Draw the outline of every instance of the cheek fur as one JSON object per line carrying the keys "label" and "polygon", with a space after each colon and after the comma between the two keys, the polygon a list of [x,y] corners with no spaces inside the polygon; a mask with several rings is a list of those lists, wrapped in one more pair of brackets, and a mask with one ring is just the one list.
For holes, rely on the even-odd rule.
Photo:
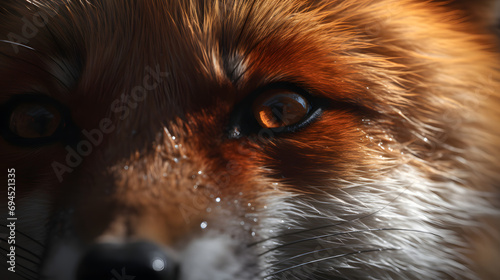
{"label": "cheek fur", "polygon": [[365,142],[365,135],[359,127],[360,123],[360,116],[347,111],[337,111],[335,112],[326,112],[317,120],[304,130],[296,132],[292,135],[283,135],[278,139],[270,141],[263,149],[261,162],[263,166],[269,168],[268,176],[278,180],[286,182],[297,191],[312,191],[308,186],[318,187],[330,184],[331,180],[348,180],[355,177],[357,173],[365,169],[372,161],[368,156],[371,152]]}

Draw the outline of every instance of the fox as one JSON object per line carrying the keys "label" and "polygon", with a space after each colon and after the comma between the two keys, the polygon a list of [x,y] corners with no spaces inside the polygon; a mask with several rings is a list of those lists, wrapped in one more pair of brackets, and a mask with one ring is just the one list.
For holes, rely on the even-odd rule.
{"label": "fox", "polygon": [[432,279],[499,279],[500,273],[500,63],[498,1],[424,0],[103,0],[0,0],[0,210],[0,250],[3,254],[0,278],[12,280],[125,280]]}

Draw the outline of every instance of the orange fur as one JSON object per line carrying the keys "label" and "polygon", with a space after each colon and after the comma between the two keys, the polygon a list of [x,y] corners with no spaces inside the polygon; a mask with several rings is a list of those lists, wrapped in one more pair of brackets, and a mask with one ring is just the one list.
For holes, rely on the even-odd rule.
{"label": "orange fur", "polygon": [[[42,146],[19,146],[0,137],[1,170],[16,167],[18,208],[28,217],[40,215],[29,199],[38,191],[47,197],[46,229],[35,228],[26,217],[18,227],[46,245],[44,259],[49,261],[57,237],[71,235],[84,249],[95,242],[148,240],[180,252],[194,241],[209,234],[199,224],[206,223],[209,230],[243,245],[271,239],[267,248],[309,237],[302,231],[349,222],[339,232],[394,228],[416,232],[385,233],[371,232],[359,238],[359,244],[344,235],[319,244],[309,242],[281,251],[262,264],[267,249],[244,246],[240,257],[249,263],[241,271],[255,275],[231,277],[278,279],[281,269],[308,262],[292,258],[328,244],[339,244],[331,255],[348,253],[377,239],[397,242],[390,250],[408,245],[410,254],[385,252],[354,255],[309,271],[307,265],[296,272],[298,279],[346,279],[440,279],[465,278],[495,279],[498,275],[500,220],[499,208],[500,160],[500,82],[498,37],[490,26],[493,16],[483,20],[465,1],[369,0],[197,1],[54,1],[0,1],[0,104],[10,104],[11,97],[33,92],[46,95],[68,108],[77,131],[77,142],[58,141]],[[236,139],[227,136],[233,112],[255,92],[268,85],[282,82],[295,84],[329,104],[320,117],[298,131],[280,134],[262,130]],[[69,147],[76,148],[85,138],[81,132],[99,129],[105,119],[114,128],[69,172],[54,172],[54,162],[66,163]],[[23,35],[24,18],[31,21],[38,11],[49,16],[31,39]],[[425,255],[435,251],[444,262],[435,266],[417,258],[419,245]],[[146,89],[139,101],[132,99],[138,85]],[[417,231],[440,235],[445,241],[437,241]],[[313,236],[335,234],[331,227]],[[273,219],[288,221],[288,227],[275,224]],[[40,256],[43,250],[31,249]]]}

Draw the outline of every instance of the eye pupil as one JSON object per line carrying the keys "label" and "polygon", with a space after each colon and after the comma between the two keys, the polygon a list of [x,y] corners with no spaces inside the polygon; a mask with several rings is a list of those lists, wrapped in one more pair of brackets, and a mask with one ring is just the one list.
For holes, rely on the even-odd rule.
{"label": "eye pupil", "polygon": [[18,105],[11,113],[9,120],[9,127],[10,131],[20,137],[25,138],[38,138],[49,137],[56,132],[60,125],[61,121],[61,116],[56,108],[48,104],[43,104],[27,103]]}
{"label": "eye pupil", "polygon": [[309,105],[306,99],[301,95],[294,92],[283,90],[273,90],[272,92],[261,95],[254,103],[253,109],[255,117],[261,126],[265,128],[275,128],[289,126],[300,122],[307,114],[309,110]]}

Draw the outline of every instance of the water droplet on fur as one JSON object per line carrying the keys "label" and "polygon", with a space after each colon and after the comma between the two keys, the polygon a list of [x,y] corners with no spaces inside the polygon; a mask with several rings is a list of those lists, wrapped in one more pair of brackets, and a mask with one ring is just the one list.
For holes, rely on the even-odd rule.
{"label": "water droplet on fur", "polygon": [[124,166],[124,169],[127,170],[129,169],[129,166],[125,165],[127,166]]}
{"label": "water droplet on fur", "polygon": [[215,200],[216,202],[220,202],[221,200],[218,196]]}
{"label": "water droplet on fur", "polygon": [[234,200],[234,204],[238,204],[238,200]]}
{"label": "water droplet on fur", "polygon": [[176,149],[179,149],[179,145],[174,145],[175,150]]}
{"label": "water droplet on fur", "polygon": [[251,205],[251,203],[248,203],[249,208]]}
{"label": "water droplet on fur", "polygon": [[250,234],[254,237],[257,235],[255,234],[257,233],[253,232]]}
{"label": "water droplet on fur", "polygon": [[253,220],[254,222],[258,222],[258,218],[254,218]]}
{"label": "water droplet on fur", "polygon": [[179,161],[179,159],[177,158],[175,158],[172,160],[176,163],[180,162]]}
{"label": "water droplet on fur", "polygon": [[241,132],[238,127],[234,127],[231,132],[230,135],[231,133],[231,137],[235,138],[239,138],[241,134]]}
{"label": "water droplet on fur", "polygon": [[206,211],[208,213],[209,213],[213,210],[211,208],[207,208]]}
{"label": "water droplet on fur", "polygon": [[203,172],[201,170],[197,172],[200,176]]}
{"label": "water droplet on fur", "polygon": [[175,138],[177,137],[173,136],[170,138],[175,141],[177,139]]}
{"label": "water droplet on fur", "polygon": [[240,225],[244,226],[242,225],[245,225],[245,222],[243,221],[241,221],[240,224]]}
{"label": "water droplet on fur", "polygon": [[194,189],[197,189],[198,187],[197,183],[196,185],[193,186]]}
{"label": "water droplet on fur", "polygon": [[202,229],[205,229],[208,225],[209,224],[205,221],[201,223],[200,226]]}
{"label": "water droplet on fur", "polygon": [[423,140],[425,142],[429,142],[428,138],[424,137]]}
{"label": "water droplet on fur", "polygon": [[153,261],[152,266],[152,268],[156,271],[161,271],[165,268],[165,264],[163,259],[159,258],[157,258]]}

